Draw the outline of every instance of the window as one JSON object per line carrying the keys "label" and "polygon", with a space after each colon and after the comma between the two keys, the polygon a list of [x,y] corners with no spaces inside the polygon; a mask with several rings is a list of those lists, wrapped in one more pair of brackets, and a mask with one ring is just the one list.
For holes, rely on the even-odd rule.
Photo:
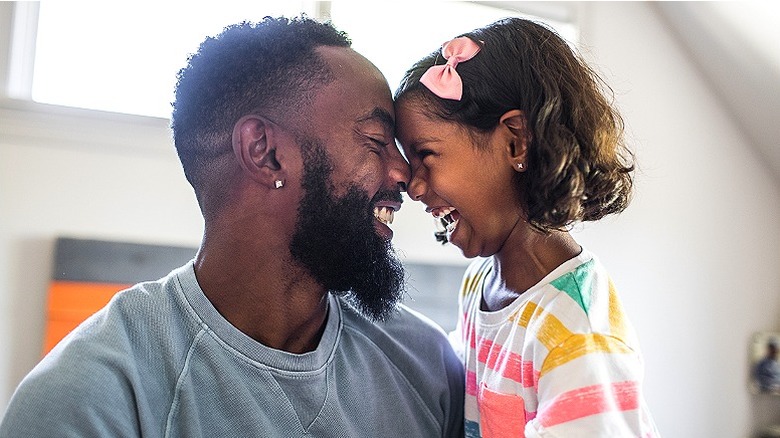
{"label": "window", "polygon": [[[136,2],[42,1],[38,5],[34,66],[29,94],[35,102],[165,118],[169,117],[176,74],[206,35],[215,35],[226,25],[242,21],[257,21],[267,15],[299,15],[302,11],[313,17],[330,17],[337,27],[349,33],[355,49],[374,62],[385,74],[392,89],[397,86],[406,68],[445,41],[461,33],[510,15],[524,15],[519,12],[490,6],[504,2],[389,2],[237,1],[213,2],[190,4],[175,2],[140,3]],[[576,28],[564,20],[557,22],[546,20],[571,42],[576,41]],[[554,5],[555,14],[543,11],[546,16],[567,16],[564,6]],[[541,3],[529,2],[522,7],[535,4],[537,9]],[[515,6],[519,2],[506,2]]]}
{"label": "window", "polygon": [[188,54],[194,52],[206,35],[216,35],[226,25],[242,21],[258,21],[266,15],[296,15],[305,10],[303,2],[239,1],[207,2],[192,4],[179,2],[69,2],[44,1],[40,3],[32,95],[32,99],[38,102],[160,117],[169,117],[177,71],[185,65]]}
{"label": "window", "polygon": [[[523,12],[492,6],[498,3],[513,4],[518,2],[432,2],[428,1],[406,2],[337,2],[332,2],[331,17],[334,25],[348,33],[353,41],[353,48],[371,60],[385,75],[391,88],[395,90],[407,68],[422,57],[435,50],[444,42],[473,29],[487,25],[501,18],[516,16],[541,19]],[[574,43],[577,38],[575,25],[546,19],[544,21],[553,27],[562,37]]]}

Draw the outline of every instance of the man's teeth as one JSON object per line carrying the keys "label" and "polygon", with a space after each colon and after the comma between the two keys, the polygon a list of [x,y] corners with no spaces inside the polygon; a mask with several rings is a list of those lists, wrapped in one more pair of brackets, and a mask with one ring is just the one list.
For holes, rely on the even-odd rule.
{"label": "man's teeth", "polygon": [[385,224],[392,224],[394,217],[394,209],[387,207],[375,207],[373,212],[375,217],[381,222]]}

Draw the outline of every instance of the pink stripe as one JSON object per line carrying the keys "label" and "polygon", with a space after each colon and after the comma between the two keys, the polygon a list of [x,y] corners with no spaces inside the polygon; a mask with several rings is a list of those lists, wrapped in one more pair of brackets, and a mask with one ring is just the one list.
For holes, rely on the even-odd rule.
{"label": "pink stripe", "polygon": [[476,345],[476,332],[475,327],[468,325],[463,325],[462,328],[463,332],[462,335],[464,339],[464,344],[468,344],[471,349],[475,349]]}
{"label": "pink stripe", "polygon": [[466,393],[473,396],[477,397],[477,382],[476,373],[472,371],[466,371]]}
{"label": "pink stripe", "polygon": [[502,345],[493,343],[490,339],[478,339],[479,348],[477,351],[477,361],[486,365],[486,367],[499,373],[504,377],[520,383],[525,387],[535,387],[538,380],[539,372],[535,371],[531,361],[523,361],[522,356],[514,352],[505,349]]}
{"label": "pink stripe", "polygon": [[596,414],[612,411],[624,411],[637,409],[639,405],[638,388],[636,381],[615,382],[610,385],[595,385],[581,388],[560,394],[538,412],[539,421],[544,427],[548,427]]}
{"label": "pink stripe", "polygon": [[533,387],[538,390],[538,381],[540,373],[534,369],[532,361],[524,361],[522,364],[522,378],[521,382],[525,388]]}

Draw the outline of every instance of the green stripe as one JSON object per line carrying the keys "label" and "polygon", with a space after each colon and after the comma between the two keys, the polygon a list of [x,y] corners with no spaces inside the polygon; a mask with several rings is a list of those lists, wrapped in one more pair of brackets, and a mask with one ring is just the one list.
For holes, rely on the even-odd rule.
{"label": "green stripe", "polygon": [[573,271],[566,274],[551,282],[553,286],[569,295],[584,311],[587,315],[591,302],[593,266],[595,260],[591,260],[579,266]]}

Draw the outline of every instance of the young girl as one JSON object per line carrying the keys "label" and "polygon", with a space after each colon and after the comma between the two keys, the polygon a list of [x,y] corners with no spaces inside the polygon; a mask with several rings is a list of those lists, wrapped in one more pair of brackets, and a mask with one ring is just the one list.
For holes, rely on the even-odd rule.
{"label": "young girl", "polygon": [[580,246],[567,231],[575,222],[596,220],[625,209],[632,190],[632,155],[623,143],[621,118],[602,93],[602,83],[558,35],[542,25],[512,17],[446,42],[441,50],[426,57],[410,68],[396,93],[397,136],[414,171],[407,191],[446,227],[437,237],[458,246],[467,258],[481,256],[469,266],[462,285],[458,329],[466,370],[465,424],[467,437],[658,437],[658,433],[643,400],[641,384],[643,368],[636,337],[625,316],[612,281],[596,257]]}

